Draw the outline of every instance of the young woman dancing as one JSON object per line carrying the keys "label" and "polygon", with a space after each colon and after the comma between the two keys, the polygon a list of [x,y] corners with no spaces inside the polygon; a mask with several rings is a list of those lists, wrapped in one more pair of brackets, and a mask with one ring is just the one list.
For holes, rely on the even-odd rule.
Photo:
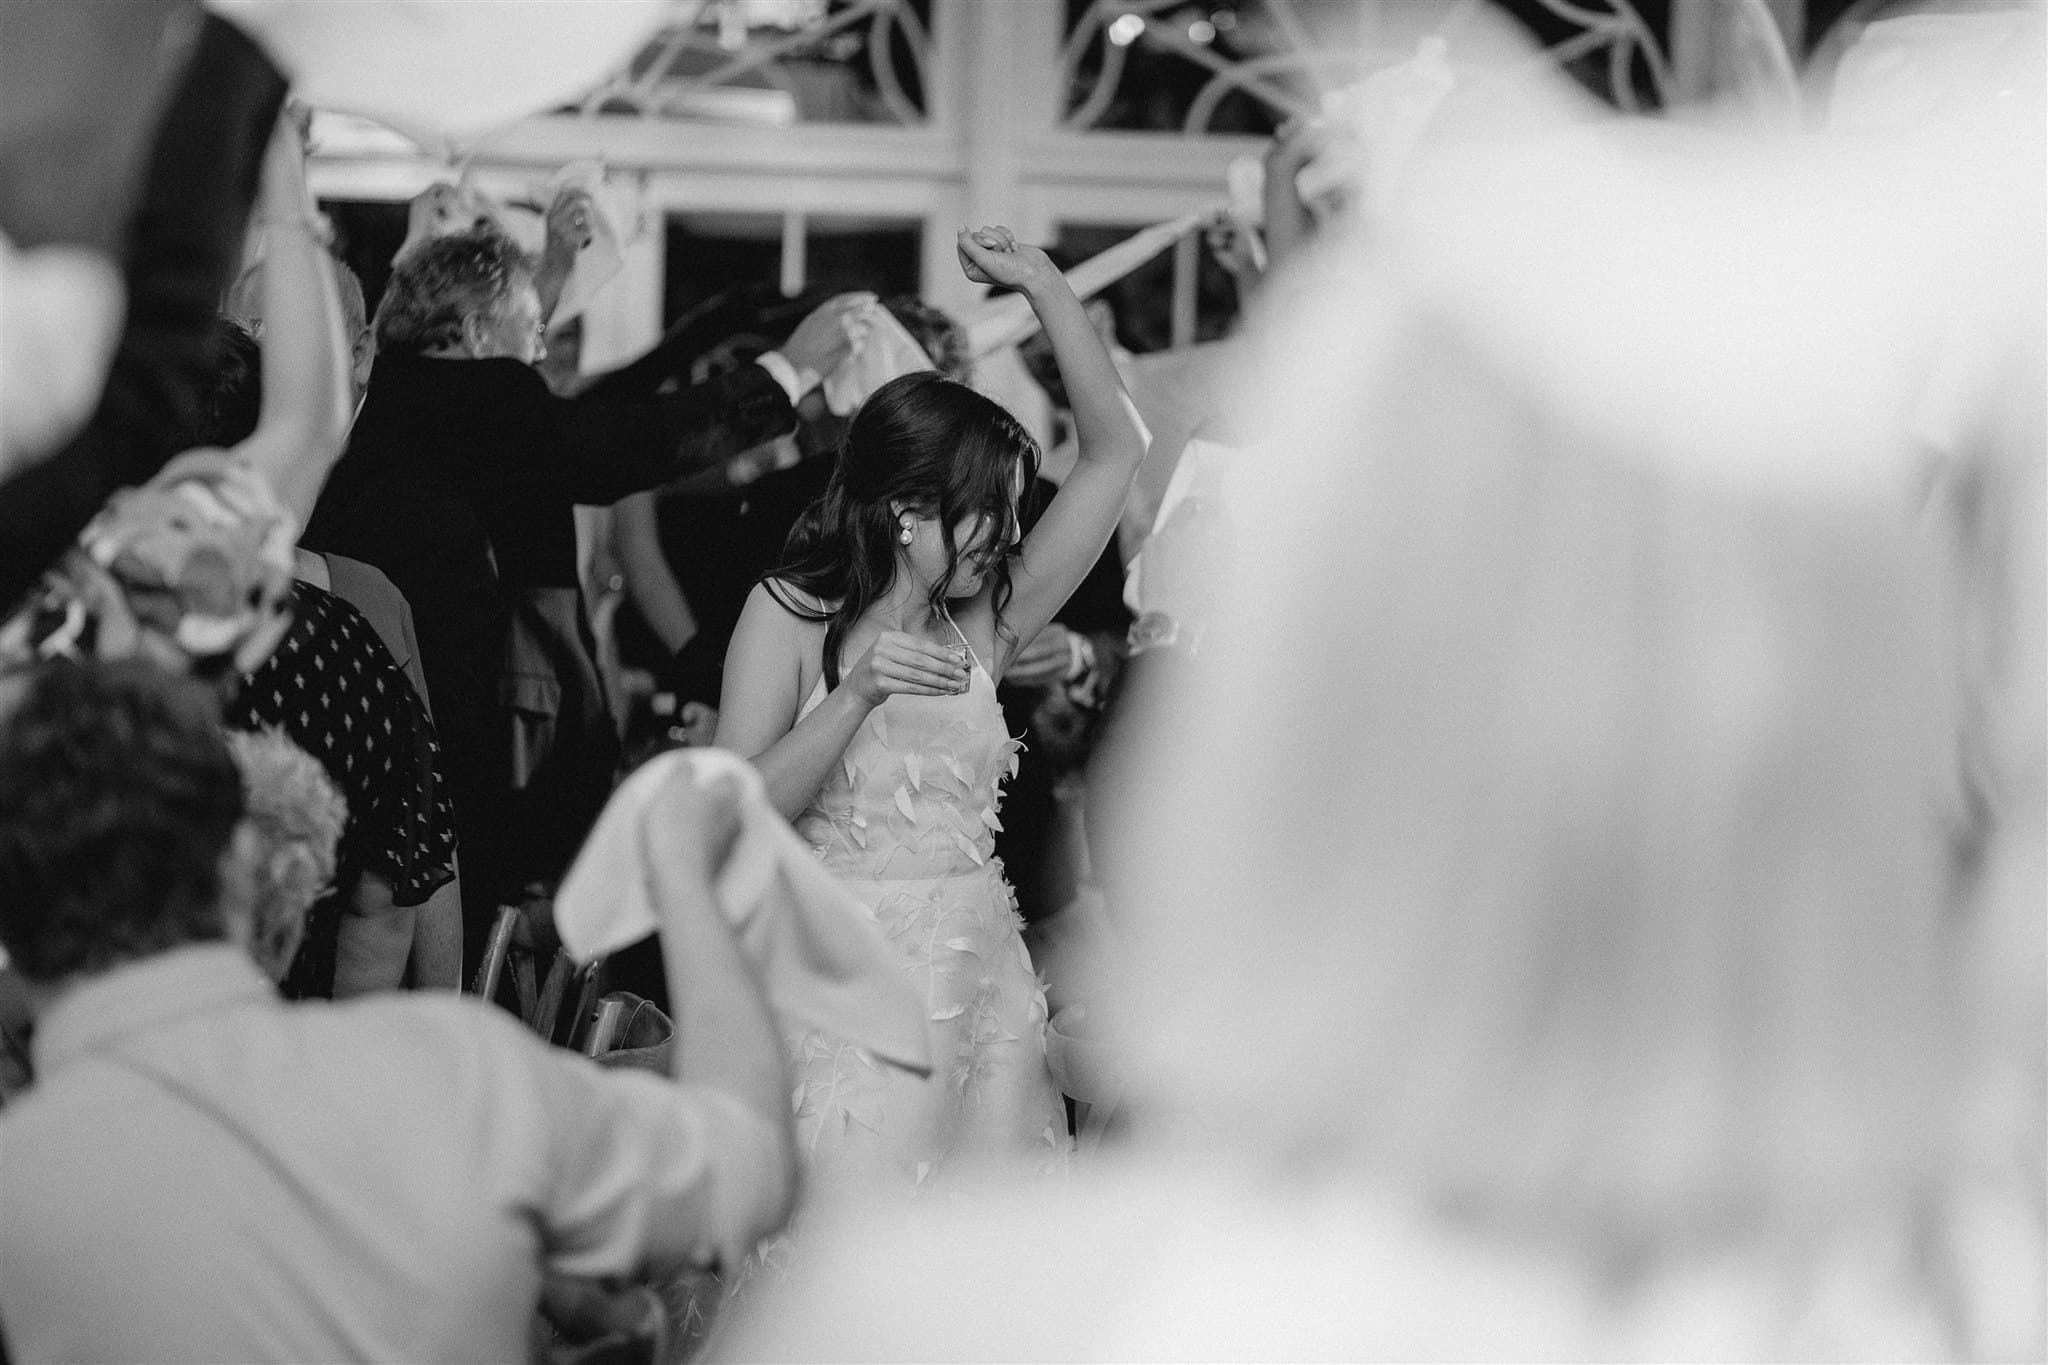
{"label": "young woman dancing", "polygon": [[933,372],[903,376],[880,387],[856,413],[828,489],[792,531],[783,567],[752,591],[729,647],[716,743],[754,759],[772,799],[831,868],[866,901],[927,995],[937,1069],[927,1081],[881,1067],[837,1039],[817,1034],[791,1039],[799,1135],[814,1190],[846,1179],[922,1186],[948,1172],[983,1163],[1055,1167],[1068,1147],[1063,1107],[1045,1065],[1045,999],[1021,940],[1013,896],[992,850],[1001,785],[1018,744],[1006,734],[995,691],[1005,669],[1077,586],[1110,537],[1144,450],[1110,359],[1067,282],[1040,249],[1019,244],[1005,227],[961,232],[957,246],[968,278],[1022,291],[1044,327],[1073,403],[1081,456],[1063,488],[1020,546],[1017,502],[1040,458],[1034,439],[997,402]]}

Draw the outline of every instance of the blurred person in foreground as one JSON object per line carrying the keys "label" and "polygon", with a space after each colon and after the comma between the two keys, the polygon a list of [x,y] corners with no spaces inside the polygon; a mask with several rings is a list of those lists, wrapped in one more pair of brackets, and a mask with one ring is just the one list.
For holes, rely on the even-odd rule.
{"label": "blurred person in foreground", "polygon": [[[452,876],[415,908],[346,922],[335,964],[335,994],[344,996],[396,984],[400,970],[415,987],[459,989],[462,964],[461,893],[459,879]],[[410,686],[420,717],[430,724],[432,709],[410,605],[386,575],[371,564],[335,553],[317,554],[300,547],[295,552],[295,576],[304,589],[300,606],[339,598],[344,616],[358,612]],[[243,271],[218,326],[225,342],[207,417],[211,443],[230,446],[258,420],[263,392],[261,353],[249,345],[237,322],[261,331],[275,248],[265,235],[262,257]],[[336,354],[347,353],[350,422],[360,406],[375,351],[360,280],[344,262],[325,256],[341,315]],[[271,703],[290,719],[298,714],[298,694],[305,691],[303,680],[288,695],[280,688]],[[390,774],[389,765],[371,765],[348,775],[363,783],[373,782],[372,767]],[[337,710],[358,699],[327,694],[322,710]],[[382,663],[365,660],[358,674],[384,675]],[[420,725],[395,717],[392,730],[416,731]],[[452,850],[452,816],[440,821]],[[314,696],[323,681],[342,678],[332,670],[314,682]],[[318,492],[317,483],[307,491],[307,507]],[[448,786],[439,783],[444,805]]]}
{"label": "blurred person in foreground", "polygon": [[217,685],[235,727],[277,724],[324,763],[350,807],[335,884],[309,915],[297,960],[281,982],[287,996],[347,994],[399,985],[413,934],[415,910],[453,877],[454,824],[430,718],[389,652],[353,607],[311,583],[291,581],[311,557],[292,555],[291,538],[341,447],[349,416],[348,364],[330,264],[319,245],[295,119],[281,118],[265,158],[259,220],[267,225],[267,261],[256,290],[268,319],[261,347],[232,322],[217,320],[214,381],[199,393],[197,443],[147,486],[117,494],[31,607],[0,626],[0,648],[13,653],[119,656],[138,651]]}
{"label": "blurred person in foreground", "polygon": [[[343,1005],[283,1003],[251,959],[262,848],[211,693],[146,663],[54,662],[0,680],[0,935],[40,1012],[33,1040],[36,1083],[0,1116],[0,1325],[13,1358],[120,1360],[521,1360],[544,1272],[623,1276],[649,1264],[732,1261],[780,1222],[792,1190],[786,1103],[773,1025],[706,886],[661,907],[663,948],[687,1012],[668,1079],[606,1068],[547,1045],[494,1008],[442,995],[380,996]],[[656,835],[684,875],[715,864],[735,827],[731,805],[692,786]]]}
{"label": "blurred person in foreground", "polygon": [[[92,288],[90,276],[41,282],[17,268],[37,254],[4,250],[5,329],[0,334],[0,369],[8,393],[0,417],[0,612],[10,608],[60,556],[114,490],[145,481],[193,443],[198,406],[213,371],[212,317],[258,192],[259,170],[275,157],[272,133],[289,78],[251,32],[214,14],[201,19],[157,119],[131,215],[120,225],[122,281]],[[48,157],[43,139],[79,131],[78,115],[62,108],[82,82],[53,79],[39,43],[70,16],[38,15],[23,7],[8,16],[8,73],[7,143],[0,151],[0,199],[16,210],[24,199],[66,202],[49,188],[77,170]],[[87,144],[99,156],[76,193],[94,206],[128,197],[101,193],[106,167],[126,165],[126,158]],[[23,230],[10,212],[3,226],[9,235]],[[21,246],[38,246],[32,220]],[[92,224],[103,236],[115,236],[114,224]]]}
{"label": "blurred person in foreground", "polygon": [[[1456,110],[1366,243],[1329,241],[1268,298],[1256,429],[1271,472],[1229,508],[1238,551],[1199,651],[1150,712],[1141,763],[1151,803],[1128,812],[1112,899],[1129,945],[1102,1045],[1129,1078],[1130,1134],[1064,1191],[1009,1188],[1009,1204],[855,1211],[816,1235],[810,1265],[720,1345],[732,1359],[2038,1359],[2042,1350],[2042,700],[2041,108],[2038,37],[2014,93],[1893,138],[1742,139],[1698,129],[1547,117],[1498,85]],[[1979,488],[1937,537],[1915,516],[1927,453],[1915,435],[1943,320],[1972,323],[1948,485]],[[2000,779],[1964,800],[1959,761],[1972,735]]]}

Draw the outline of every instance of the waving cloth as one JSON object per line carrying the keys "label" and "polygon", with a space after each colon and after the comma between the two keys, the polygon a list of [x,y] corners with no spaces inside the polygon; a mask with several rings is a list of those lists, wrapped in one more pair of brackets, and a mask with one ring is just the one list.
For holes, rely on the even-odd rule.
{"label": "waving cloth", "polygon": [[866,398],[883,384],[902,375],[936,368],[927,352],[879,301],[871,300],[845,322],[853,342],[846,356],[821,382],[828,410],[839,417],[851,414]]}
{"label": "waving cloth", "polygon": [[879,1059],[925,1075],[932,1069],[923,1006],[864,907],[818,865],[809,849],[767,802],[759,776],[751,767],[726,751],[678,751],[662,754],[640,767],[615,792],[563,882],[555,902],[556,924],[568,953],[582,961],[633,943],[659,928],[661,905],[694,894],[686,870],[652,858],[647,833],[656,821],[684,818],[671,798],[681,783],[732,780],[739,792],[739,832],[721,866],[698,870],[714,889],[718,910],[733,929],[740,950],[759,975],[768,1002],[778,1011],[865,1048]]}
{"label": "waving cloth", "polygon": [[540,255],[547,243],[547,211],[541,208],[570,193],[583,193],[590,239],[577,250],[559,298],[548,320],[551,328],[580,315],[599,291],[623,269],[623,223],[632,220],[607,183],[601,163],[591,158],[564,165],[545,185],[535,185],[527,199],[509,203],[481,188],[466,167],[455,181],[439,180],[413,199],[409,205],[407,235],[392,259],[395,266],[431,240],[493,226],[531,255]]}

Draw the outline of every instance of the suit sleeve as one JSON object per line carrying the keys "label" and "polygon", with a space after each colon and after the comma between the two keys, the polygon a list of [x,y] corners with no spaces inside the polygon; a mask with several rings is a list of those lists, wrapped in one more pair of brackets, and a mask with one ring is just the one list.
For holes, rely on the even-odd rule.
{"label": "suit sleeve", "polygon": [[631,494],[719,466],[745,450],[795,430],[798,416],[778,382],[758,365],[744,365],[730,373],[649,403],[622,404],[587,398],[551,399],[563,462],[560,473],[570,498],[582,504],[607,504]]}
{"label": "suit sleeve", "polygon": [[583,397],[616,402],[650,402],[666,388],[686,387],[692,363],[720,342],[737,333],[756,330],[766,301],[752,288],[738,288],[710,299],[671,324],[658,342],[639,357],[590,380],[581,391]]}

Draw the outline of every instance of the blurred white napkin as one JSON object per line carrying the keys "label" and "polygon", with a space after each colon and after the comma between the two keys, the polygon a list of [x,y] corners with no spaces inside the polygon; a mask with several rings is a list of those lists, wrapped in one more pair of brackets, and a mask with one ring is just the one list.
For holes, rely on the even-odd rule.
{"label": "blurred white napkin", "polygon": [[848,323],[852,344],[846,356],[822,381],[823,394],[829,410],[840,417],[853,412],[876,388],[901,375],[937,368],[919,343],[879,301],[869,301]]}
{"label": "blurred white napkin", "polygon": [[[548,324],[556,327],[583,313],[594,296],[624,268],[619,211],[606,186],[602,165],[594,159],[583,159],[564,166],[548,183],[534,188],[534,200],[550,204],[566,193],[579,192],[585,195],[591,241],[579,248]],[[455,182],[438,181],[409,203],[407,235],[393,258],[395,265],[435,238],[469,232],[485,224],[494,226],[530,255],[539,255],[547,241],[546,215],[521,204],[507,204],[478,186],[467,168]]]}
{"label": "blurred white napkin", "polygon": [[393,265],[403,261],[425,244],[440,237],[466,233],[485,225],[495,226],[530,253],[539,250],[544,233],[535,217],[531,226],[520,221],[513,211],[476,185],[466,168],[456,182],[438,181],[416,196],[408,206],[408,232],[393,258]]}
{"label": "blurred white napkin", "polygon": [[[707,880],[743,955],[757,973],[766,999],[776,1011],[866,1049],[879,1059],[923,1075],[932,1070],[925,1007],[865,906],[835,881],[767,800],[757,771],[735,755],[718,749],[668,751],[642,765],[616,790],[559,889],[554,908],[557,929],[569,954],[581,962],[636,942],[660,927],[660,907]],[[707,786],[729,779],[737,795],[740,830],[720,867],[693,869],[664,865],[650,856],[647,831],[654,820],[687,818],[668,797],[683,782]]]}
{"label": "blurred white napkin", "polygon": [[1827,98],[1827,127],[1862,131],[1913,126],[1955,105],[2011,85],[2015,59],[2030,53],[2037,62],[2040,46],[2038,14],[2023,6],[1984,6],[1953,13],[1901,14],[1866,25],[1848,46],[1837,63]]}
{"label": "blurred white napkin", "polygon": [[602,163],[588,157],[563,167],[552,180],[546,197],[549,202],[566,192],[579,191],[587,195],[591,241],[579,248],[548,325],[553,328],[581,314],[596,294],[621,272],[624,263],[619,214],[608,193]]}
{"label": "blurred white napkin", "polygon": [[125,312],[125,290],[118,264],[99,253],[65,245],[19,250],[0,232],[0,477],[52,451],[88,420],[101,391]]}
{"label": "blurred white napkin", "polygon": [[1447,60],[1447,44],[1441,36],[1431,35],[1420,40],[1414,56],[1324,96],[1324,120],[1335,132],[1325,147],[1296,173],[1296,188],[1306,202],[1338,189],[1362,192],[1377,211],[1384,211],[1422,136],[1457,80]]}
{"label": "blurred white napkin", "polygon": [[1124,586],[1124,602],[1137,615],[1156,610],[1185,619],[1197,613],[1221,565],[1208,564],[1209,576],[1196,575],[1198,584],[1162,582],[1157,574],[1148,579],[1145,572],[1147,550],[1157,541],[1174,534],[1170,527],[1184,533],[1198,520],[1207,528],[1191,538],[1198,545],[1197,558],[1219,554],[1228,536],[1228,509],[1234,475],[1245,466],[1244,449],[1205,438],[1189,439],[1176,464],[1144,546],[1128,563]]}

